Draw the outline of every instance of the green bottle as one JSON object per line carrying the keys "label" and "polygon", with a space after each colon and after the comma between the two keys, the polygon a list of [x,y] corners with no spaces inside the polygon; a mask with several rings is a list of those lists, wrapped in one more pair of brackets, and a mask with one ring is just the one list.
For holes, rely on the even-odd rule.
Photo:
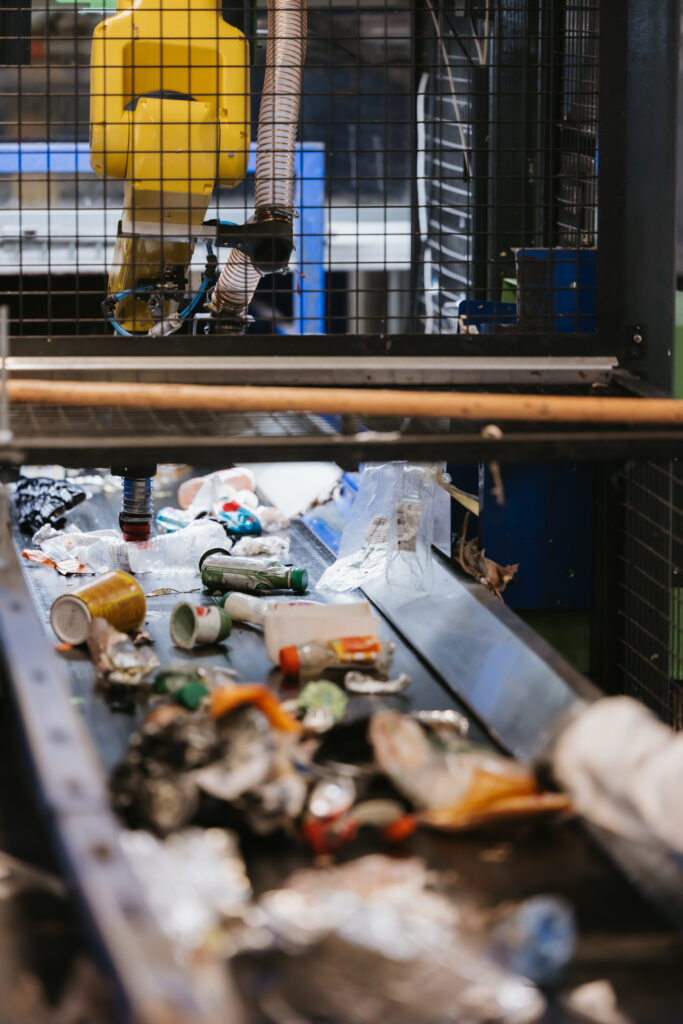
{"label": "green bottle", "polygon": [[267,594],[275,590],[291,590],[300,594],[305,593],[308,585],[308,574],[306,569],[286,566],[275,561],[254,557],[233,557],[227,552],[221,549],[213,549],[206,552],[200,560],[199,567],[203,585],[210,591],[236,591],[261,595]]}

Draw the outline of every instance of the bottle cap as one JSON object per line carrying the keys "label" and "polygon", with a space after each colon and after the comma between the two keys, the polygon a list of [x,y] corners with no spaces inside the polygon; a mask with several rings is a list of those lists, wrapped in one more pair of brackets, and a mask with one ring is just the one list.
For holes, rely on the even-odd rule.
{"label": "bottle cap", "polygon": [[298,676],[300,669],[300,662],[298,652],[296,646],[288,646],[281,649],[279,653],[279,661],[280,667],[284,675],[289,676]]}
{"label": "bottle cap", "polygon": [[302,569],[293,569],[291,573],[291,586],[294,591],[302,594],[306,592],[308,585],[308,574],[306,568]]}
{"label": "bottle cap", "polygon": [[211,555],[219,554],[224,555],[229,557],[231,552],[225,548],[215,548],[209,549],[202,554],[199,561],[199,571],[201,572],[204,561]]}

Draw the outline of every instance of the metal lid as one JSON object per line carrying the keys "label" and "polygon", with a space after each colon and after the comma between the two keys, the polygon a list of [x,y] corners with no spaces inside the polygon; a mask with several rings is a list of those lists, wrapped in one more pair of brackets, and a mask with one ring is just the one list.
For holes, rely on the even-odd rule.
{"label": "metal lid", "polygon": [[70,595],[62,595],[53,603],[50,615],[51,626],[60,641],[74,645],[83,644],[87,639],[92,615],[86,604],[77,597]]}

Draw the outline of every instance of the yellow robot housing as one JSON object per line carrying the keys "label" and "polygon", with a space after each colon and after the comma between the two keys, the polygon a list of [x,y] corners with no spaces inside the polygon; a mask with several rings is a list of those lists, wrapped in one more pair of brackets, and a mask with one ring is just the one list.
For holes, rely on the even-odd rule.
{"label": "yellow robot housing", "polygon": [[[100,178],[125,180],[124,205],[109,282],[109,295],[116,299],[115,321],[126,332],[141,332],[170,317],[177,308],[194,245],[188,238],[204,220],[215,182],[230,188],[245,178],[249,154],[249,85],[247,41],[241,32],[224,21],[214,0],[119,0],[117,14],[101,22],[94,32],[91,59],[90,161]],[[146,296],[145,289],[155,296],[155,306]]]}

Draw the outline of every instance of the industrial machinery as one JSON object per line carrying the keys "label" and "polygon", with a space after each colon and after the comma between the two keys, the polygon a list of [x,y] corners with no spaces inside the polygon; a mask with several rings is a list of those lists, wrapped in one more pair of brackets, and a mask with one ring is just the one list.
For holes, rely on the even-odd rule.
{"label": "industrial machinery", "polygon": [[[96,25],[91,56],[90,162],[101,179],[124,179],[124,202],[103,311],[117,334],[163,337],[191,323],[193,331],[239,334],[246,332],[249,304],[262,274],[286,270],[293,245],[294,144],[297,130],[306,27],[305,0],[269,0],[267,72],[261,104],[257,149],[255,214],[247,226],[204,221],[214,186],[233,187],[244,179],[250,155],[248,49],[244,35],[226,23],[214,0],[121,0],[118,13]],[[126,540],[147,540],[152,514],[150,473],[139,467],[123,471],[124,496],[120,522]],[[188,270],[197,240],[206,243],[206,264],[196,294],[188,294]],[[228,245],[232,251],[219,275],[214,247]]]}
{"label": "industrial machinery", "polygon": [[[251,224],[244,226],[204,221],[214,186],[233,187],[244,179],[250,154],[248,48],[243,34],[226,23],[214,0],[121,0],[117,14],[97,24],[92,45],[90,162],[100,178],[125,180],[124,202],[103,311],[118,334],[169,335],[193,320],[205,334],[214,330],[239,334],[246,328],[248,306],[262,273],[286,270],[292,248],[294,145],[298,122],[301,75],[305,50],[306,20],[304,0],[270,0],[268,8],[267,72],[259,116],[255,213]],[[187,273],[197,239],[206,243],[206,266],[196,295],[187,295]],[[233,247],[227,262],[219,275],[213,245]]]}

